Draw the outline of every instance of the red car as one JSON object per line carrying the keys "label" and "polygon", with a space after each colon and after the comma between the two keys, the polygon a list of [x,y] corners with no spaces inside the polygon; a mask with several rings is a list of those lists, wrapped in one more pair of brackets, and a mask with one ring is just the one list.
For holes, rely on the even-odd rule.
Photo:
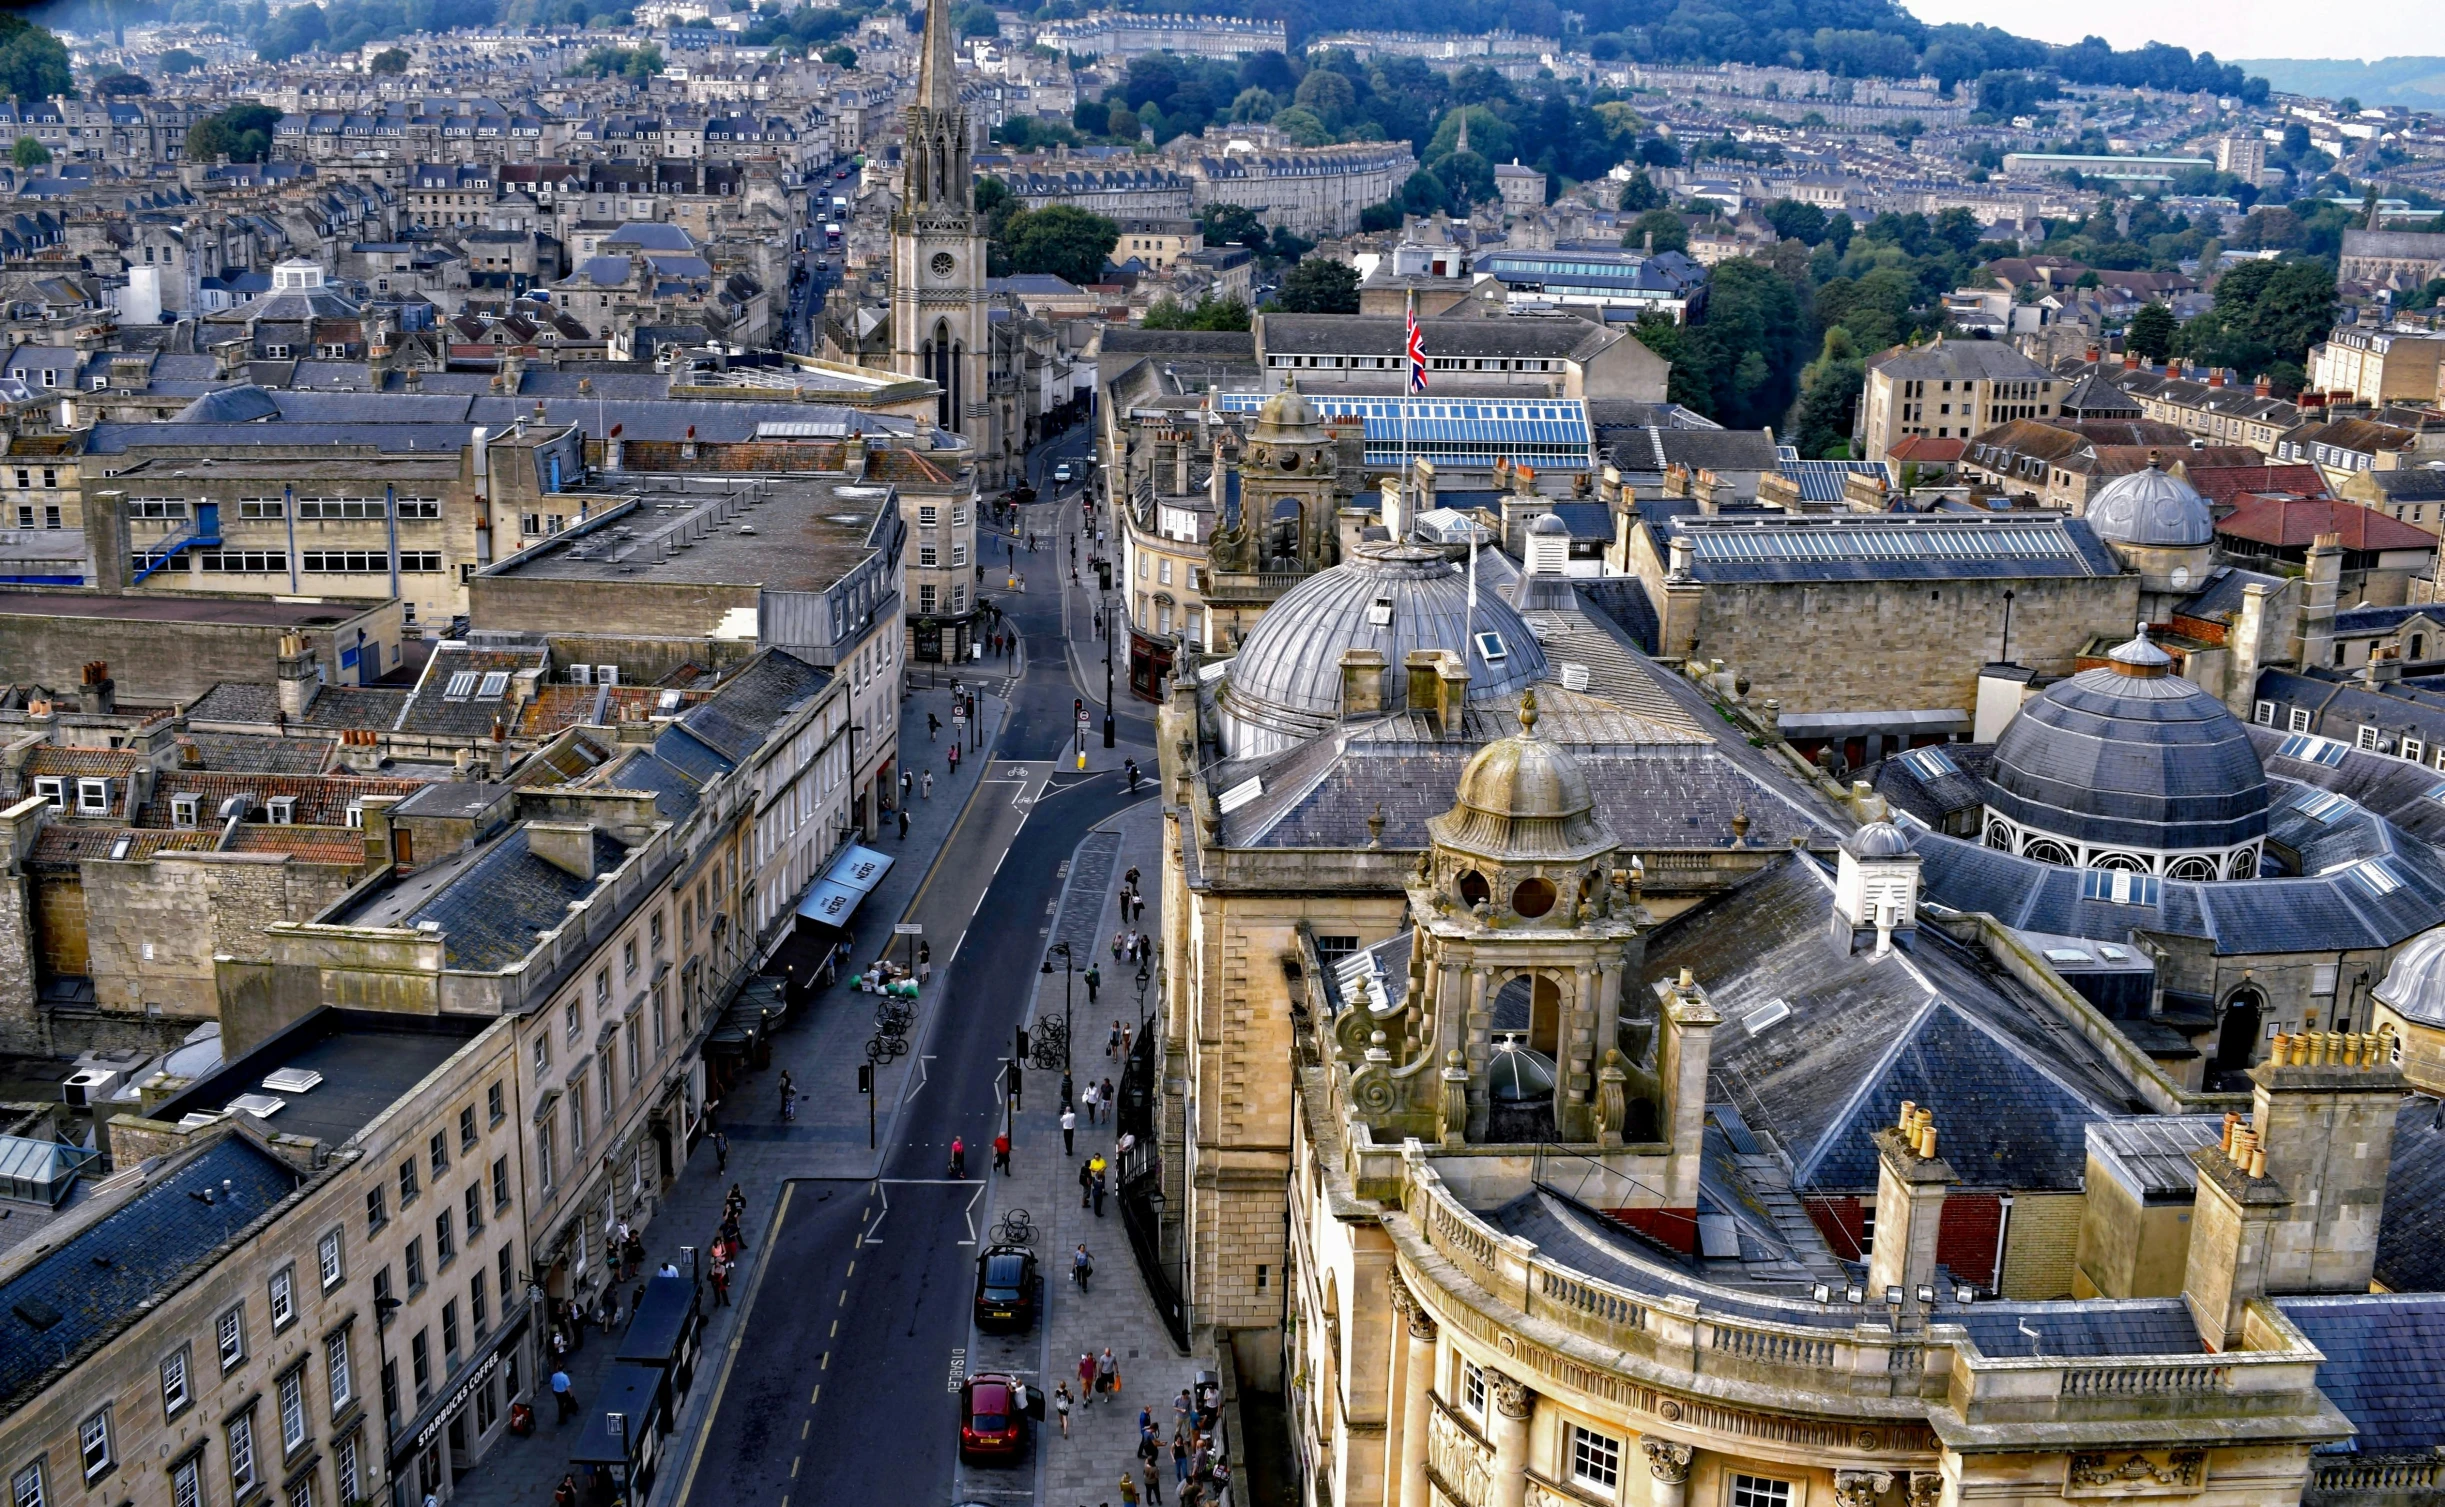
{"label": "red car", "polygon": [[1032,1401],[1026,1386],[1014,1377],[992,1373],[981,1373],[967,1377],[961,1388],[961,1429],[960,1452],[963,1460],[1016,1459],[1024,1454],[1031,1411],[1040,1411],[1041,1403]]}

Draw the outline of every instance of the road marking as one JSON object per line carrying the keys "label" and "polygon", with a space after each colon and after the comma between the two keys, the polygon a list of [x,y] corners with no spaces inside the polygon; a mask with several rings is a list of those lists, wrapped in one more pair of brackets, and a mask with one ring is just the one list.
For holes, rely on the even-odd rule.
{"label": "road marking", "polygon": [[828,1338],[837,1337],[839,1321],[837,1318],[832,1322]]}
{"label": "road marking", "polygon": [[819,1370],[828,1370],[829,1354],[827,1350],[821,1357],[819,1361]]}
{"label": "road marking", "polygon": [[849,1264],[844,1277],[853,1276],[856,1262],[855,1264],[854,1258]]}
{"label": "road marking", "polygon": [[790,1475],[793,1480],[798,1476],[804,1456],[794,1457]]}
{"label": "road marking", "polygon": [[980,1182],[971,1198],[963,1211],[969,1229],[969,1238],[959,1243],[964,1246],[972,1246],[977,1244],[977,1229],[974,1214],[975,1207],[987,1190],[988,1184]]}
{"label": "road marking", "polygon": [[810,1396],[810,1407],[818,1402],[820,1395],[820,1383],[818,1383],[813,1390]]}
{"label": "road marking", "polygon": [[811,1416],[807,1419],[802,1421],[802,1441],[809,1437],[811,1430]]}

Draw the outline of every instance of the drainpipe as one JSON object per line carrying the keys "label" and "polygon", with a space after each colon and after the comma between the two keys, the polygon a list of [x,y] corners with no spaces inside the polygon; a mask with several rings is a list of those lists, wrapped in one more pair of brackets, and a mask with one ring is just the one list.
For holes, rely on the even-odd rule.
{"label": "drainpipe", "polygon": [[391,596],[395,602],[400,596],[398,535],[395,484],[385,484],[385,511],[387,535],[389,586]]}
{"label": "drainpipe", "polygon": [[2000,1210],[1999,1225],[1992,1270],[1992,1284],[1998,1296],[2002,1295],[2001,1287],[2006,1247],[2006,1238],[2013,1205],[2013,1195],[2007,1191],[2000,1196]]}
{"label": "drainpipe", "polygon": [[294,485],[284,485],[284,505],[283,512],[286,523],[288,566],[292,595],[300,594],[299,573],[295,528],[295,510],[297,505]]}

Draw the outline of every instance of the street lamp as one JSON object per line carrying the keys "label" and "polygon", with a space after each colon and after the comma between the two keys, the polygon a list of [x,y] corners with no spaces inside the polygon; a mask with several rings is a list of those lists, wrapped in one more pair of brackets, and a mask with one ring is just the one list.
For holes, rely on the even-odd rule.
{"label": "street lamp", "polygon": [[1113,643],[1115,636],[1115,619],[1110,591],[1107,587],[1102,594],[1102,613],[1105,631],[1106,689],[1102,730],[1102,745],[1109,750],[1115,746]]}
{"label": "street lamp", "polygon": [[1072,976],[1075,971],[1071,945],[1065,941],[1053,943],[1044,960],[1040,971],[1046,976],[1053,972],[1052,953],[1060,954],[1063,960],[1064,990],[1064,1070],[1065,1084],[1070,1078],[1073,1062],[1071,1037],[1072,1033]]}
{"label": "street lamp", "polygon": [[393,1399],[385,1338],[385,1332],[393,1314],[403,1305],[399,1299],[377,1295],[372,1304],[375,1315],[374,1327],[380,1370],[377,1385],[384,1418],[383,1453],[383,1476],[387,1483],[391,1474],[389,1462],[393,1451],[398,1420],[392,1406]]}

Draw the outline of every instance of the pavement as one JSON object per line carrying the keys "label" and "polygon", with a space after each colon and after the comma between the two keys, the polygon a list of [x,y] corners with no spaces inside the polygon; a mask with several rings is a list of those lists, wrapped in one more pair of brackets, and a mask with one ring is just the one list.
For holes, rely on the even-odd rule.
{"label": "pavement", "polygon": [[[701,1141],[644,1234],[648,1268],[710,1243],[732,1185],[746,1198],[745,1249],[727,1307],[709,1307],[702,1364],[676,1418],[645,1506],[842,1501],[1115,1504],[1121,1465],[1134,1461],[1136,1407],[1150,1405],[1168,1440],[1171,1402],[1199,1365],[1174,1347],[1139,1279],[1113,1198],[1100,1217],[1078,1205],[1077,1160],[1099,1145],[1110,1158],[1111,1128],[1079,1126],[1076,1158],[1059,1150],[1059,1074],[1023,1070],[1018,1105],[1005,1104],[1005,1075],[1019,1025],[1059,1013],[1064,975],[1040,971],[1050,945],[1065,939],[1118,990],[1136,970],[1111,959],[1118,873],[1138,866],[1150,908],[1136,927],[1155,937],[1159,820],[1150,784],[1130,793],[1118,772],[1125,757],[1152,771],[1151,721],[1120,688],[1119,746],[1104,750],[1097,726],[1078,770],[1071,631],[1096,657],[1090,591],[992,592],[1025,639],[1018,657],[958,667],[984,709],[956,775],[948,767],[950,689],[919,682],[902,704],[902,764],[935,773],[931,797],[911,799],[908,838],[893,824],[870,843],[899,860],[859,912],[857,962],[880,955],[897,920],[921,924],[934,961],[906,1055],[878,1069],[873,1103],[855,1091],[877,1000],[836,982],[775,1033],[772,1065],[736,1086],[715,1117],[729,1144]],[[1122,1401],[1079,1405],[1066,1441],[1054,1426],[1016,1466],[964,1466],[956,1459],[959,1379],[992,1368],[1050,1382],[1109,1345],[1122,1369]],[[1023,1336],[979,1336],[971,1319],[975,1259],[997,1219],[1021,1206],[1033,1214],[1047,1295],[1045,1319]],[[506,1440],[453,1488],[471,1507],[547,1503],[585,1419],[556,1426],[544,1407],[534,1437]],[[1076,985],[1078,1082],[1120,1072],[1103,1054],[1113,1017],[1138,1012],[1107,989],[1091,1010]],[[1030,508],[1046,585],[1081,512],[1074,496]],[[597,1331],[567,1363],[581,1405],[594,1401],[616,1345]],[[1011,1176],[991,1176],[990,1140],[1006,1122],[1016,1142]],[[1091,1291],[1070,1285],[1070,1251],[1083,1240],[1096,1257]],[[802,1095],[794,1121],[780,1118],[777,1083],[786,1069]],[[965,1142],[968,1177],[948,1178],[952,1138]],[[1041,453],[1083,451],[1086,433],[1074,429]],[[1160,1490],[1173,1501],[1168,1452]],[[944,724],[929,742],[927,712]]]}

